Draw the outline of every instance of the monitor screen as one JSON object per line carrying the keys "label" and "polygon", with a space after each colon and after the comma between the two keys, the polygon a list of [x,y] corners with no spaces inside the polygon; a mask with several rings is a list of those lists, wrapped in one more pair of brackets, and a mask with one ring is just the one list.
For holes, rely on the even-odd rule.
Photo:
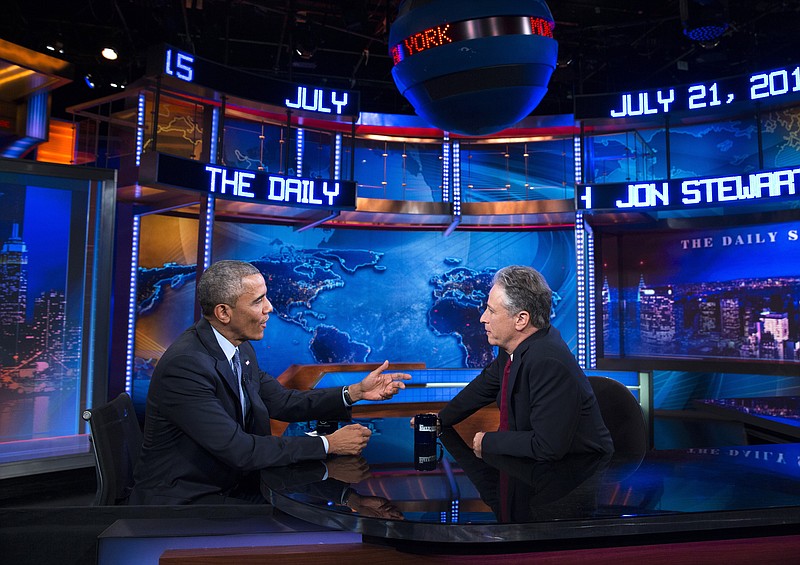
{"label": "monitor screen", "polygon": [[597,262],[598,304],[602,305],[597,332],[602,344],[602,359],[646,359],[650,367],[658,367],[662,361],[685,361],[689,370],[700,370],[704,361],[714,361],[716,369],[795,374],[800,366],[800,276],[797,271],[800,260],[800,221],[779,223],[612,232],[595,231],[600,239],[601,256]]}
{"label": "monitor screen", "polygon": [[[254,343],[262,369],[277,377],[292,364],[343,363],[421,362],[430,368],[460,368],[483,367],[495,357],[479,321],[495,270],[510,264],[530,265],[543,273],[554,291],[553,322],[573,349],[576,343],[574,232],[570,229],[539,231],[457,231],[446,237],[440,231],[339,228],[315,228],[299,231],[288,226],[217,221],[214,230],[213,259],[236,259],[251,262],[266,276],[267,296],[274,307],[262,341]],[[136,338],[135,400],[143,401],[152,370],[164,349],[192,322],[194,303],[194,264],[176,262],[175,240],[151,234],[142,250],[151,263],[139,267],[139,315]],[[169,227],[185,219],[163,217],[157,229],[194,237],[197,231]],[[163,246],[163,255],[152,251],[156,246]]]}

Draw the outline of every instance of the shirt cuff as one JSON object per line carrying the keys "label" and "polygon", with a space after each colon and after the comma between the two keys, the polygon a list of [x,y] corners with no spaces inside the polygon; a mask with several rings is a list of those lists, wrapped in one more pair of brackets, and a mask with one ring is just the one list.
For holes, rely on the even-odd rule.
{"label": "shirt cuff", "polygon": [[329,444],[327,438],[324,436],[318,436],[322,439],[324,446],[325,453],[327,454],[329,450]]}

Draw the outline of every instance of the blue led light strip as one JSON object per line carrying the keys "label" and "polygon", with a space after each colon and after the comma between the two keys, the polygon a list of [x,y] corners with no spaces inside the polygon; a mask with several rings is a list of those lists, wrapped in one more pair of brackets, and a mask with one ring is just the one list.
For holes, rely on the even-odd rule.
{"label": "blue led light strip", "polygon": [[577,359],[579,364],[583,369],[587,368],[586,363],[586,290],[585,288],[586,282],[584,247],[585,228],[583,218],[583,211],[576,212],[575,229],[576,263],[577,305],[577,338],[578,342],[577,347]]}
{"label": "blue led light strip", "polygon": [[296,177],[302,177],[303,169],[303,159],[304,137],[304,130],[299,128],[296,131]]}
{"label": "blue led light strip", "polygon": [[209,163],[218,163],[217,155],[219,126],[219,108],[215,107],[212,109],[211,130],[211,134],[209,146]]}
{"label": "blue led light strip", "polygon": [[139,250],[141,216],[134,214],[132,225],[132,241],[130,269],[128,318],[127,327],[126,356],[125,383],[125,390],[128,394],[132,394],[133,367],[134,361],[135,330],[137,305],[138,254]]}
{"label": "blue led light strip", "polygon": [[449,133],[444,133],[444,141],[442,145],[442,202],[450,202],[450,150],[451,148],[449,140]]}
{"label": "blue led light strip", "polygon": [[334,180],[340,180],[341,176],[341,167],[342,149],[343,137],[341,133],[336,133],[335,137],[334,146]]}
{"label": "blue led light strip", "polygon": [[216,198],[211,194],[207,194],[206,211],[204,221],[205,223],[203,248],[204,252],[203,257],[203,267],[205,271],[211,264],[212,256],[212,250],[213,228]]}
{"label": "blue led light strip", "polygon": [[[591,226],[585,226],[586,238],[586,259],[585,263],[586,269],[588,317],[588,327],[586,332],[588,345],[588,368],[595,368],[597,359],[596,338],[596,314],[595,285],[595,252],[593,231]],[[581,218],[584,216],[581,211]]]}
{"label": "blue led light strip", "polygon": [[452,181],[453,203],[453,213],[456,217],[461,215],[461,176],[460,153],[460,142],[456,139],[453,143],[452,158]]}
{"label": "blue led light strip", "polygon": [[137,119],[135,161],[136,166],[141,165],[141,156],[143,151],[144,135],[145,111],[145,93],[140,93],[138,97]]}

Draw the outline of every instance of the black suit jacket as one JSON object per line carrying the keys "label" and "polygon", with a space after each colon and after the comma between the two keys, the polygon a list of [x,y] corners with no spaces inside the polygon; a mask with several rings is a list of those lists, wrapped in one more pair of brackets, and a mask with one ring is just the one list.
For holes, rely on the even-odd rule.
{"label": "black suit jacket", "polygon": [[[499,454],[543,460],[558,460],[570,453],[613,453],[613,441],[604,423],[592,387],[557,329],[553,326],[538,331],[521,343],[514,352],[508,383],[509,407],[509,431],[485,433],[481,451],[486,454]],[[496,401],[499,407],[503,370],[510,355],[501,349],[496,359],[446,405],[440,413],[442,426],[451,426],[461,421],[479,409]]]}
{"label": "black suit jacket", "polygon": [[269,420],[300,421],[315,419],[350,419],[350,412],[344,403],[339,388],[302,391],[286,389],[272,377],[260,370],[253,347],[248,341],[240,345],[243,379],[251,400],[251,410],[247,423],[242,421],[238,384],[208,321],[202,319],[185,331],[166,351],[155,368],[147,397],[142,453],[135,471],[135,484],[129,504],[175,504],[190,503],[212,494],[226,494],[248,472],[276,465],[285,465],[304,460],[324,459],[326,455],[322,439],[314,437],[277,437],[271,435]]}

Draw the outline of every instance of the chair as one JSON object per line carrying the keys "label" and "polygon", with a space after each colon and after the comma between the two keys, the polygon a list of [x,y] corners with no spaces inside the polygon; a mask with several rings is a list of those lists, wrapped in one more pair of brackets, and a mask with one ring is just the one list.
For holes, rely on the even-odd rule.
{"label": "chair", "polygon": [[589,376],[588,379],[596,396],[602,417],[612,437],[616,454],[644,454],[649,448],[648,431],[646,422],[640,404],[630,391],[621,383],[611,378],[599,376]]}
{"label": "chair", "polygon": [[94,505],[114,505],[125,504],[133,486],[133,471],[141,450],[142,434],[131,398],[127,393],[122,393],[113,400],[96,408],[86,409],[81,417],[89,423],[92,443],[96,461],[97,481],[97,490]]}

